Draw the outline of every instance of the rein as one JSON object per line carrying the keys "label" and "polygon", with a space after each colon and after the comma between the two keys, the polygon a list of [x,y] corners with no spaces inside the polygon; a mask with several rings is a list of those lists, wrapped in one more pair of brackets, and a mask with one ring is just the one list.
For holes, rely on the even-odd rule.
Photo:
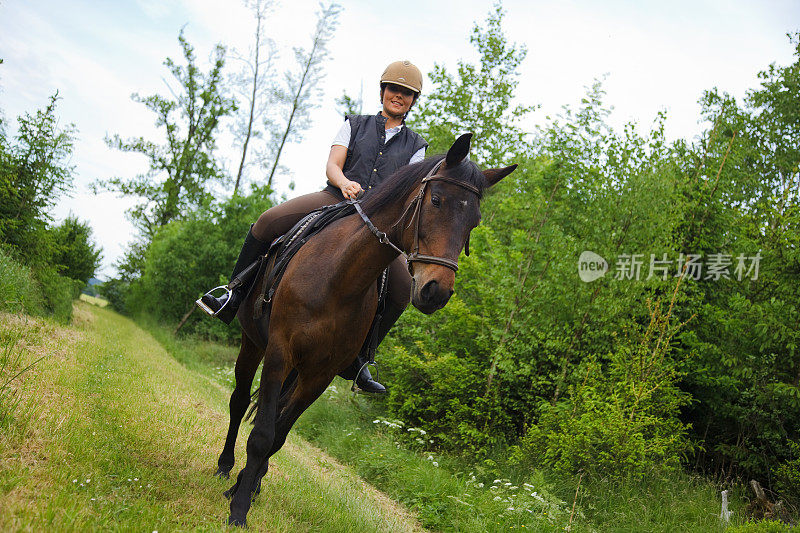
{"label": "rein", "polygon": [[[422,203],[428,184],[433,181],[443,181],[457,185],[479,196],[481,191],[476,187],[453,178],[437,174],[445,160],[442,160],[430,170],[422,180],[420,189],[413,200],[408,205],[399,219],[392,227],[396,226],[405,219],[409,211],[414,210],[407,228],[415,223],[414,236],[414,244],[411,252],[407,253],[390,241],[386,233],[379,230],[365,214],[357,200],[351,200],[351,202],[369,230],[378,238],[379,242],[390,246],[397,252],[406,256],[410,273],[413,262],[436,264],[449,268],[455,272],[459,271],[457,262],[446,258],[421,254],[419,252],[419,228]],[[466,254],[469,255],[469,237],[467,237]]]}

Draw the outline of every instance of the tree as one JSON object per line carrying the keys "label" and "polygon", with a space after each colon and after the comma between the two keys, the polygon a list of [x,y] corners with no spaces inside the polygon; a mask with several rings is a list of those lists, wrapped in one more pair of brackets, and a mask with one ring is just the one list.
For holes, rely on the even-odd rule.
{"label": "tree", "polygon": [[345,91],[342,94],[342,96],[336,99],[336,103],[339,107],[343,115],[358,115],[362,114],[363,106],[363,85],[359,91],[359,95],[357,99],[352,97]]}
{"label": "tree", "polygon": [[267,13],[272,9],[273,4],[272,0],[252,0],[246,3],[254,15],[256,24],[253,45],[246,57],[234,52],[233,57],[243,64],[242,69],[232,77],[235,89],[243,104],[239,106],[240,112],[237,116],[233,129],[237,142],[241,144],[242,152],[234,187],[234,195],[238,194],[240,185],[248,159],[248,149],[252,139],[264,137],[262,121],[270,119],[264,117],[273,88],[272,75],[273,67],[272,63],[276,55],[274,41],[265,36],[265,21]]}
{"label": "tree", "polygon": [[189,208],[200,205],[209,196],[208,187],[214,182],[225,182],[225,176],[215,160],[216,134],[220,119],[235,109],[234,101],[225,94],[222,83],[225,49],[220,44],[215,47],[210,71],[205,75],[197,66],[194,50],[181,31],[178,38],[186,64],[182,66],[168,58],[163,62],[179,85],[177,91],[170,87],[172,99],[157,94],[145,97],[133,93],[132,100],[143,104],[156,115],[156,125],[163,130],[166,142],[159,144],[140,137],[124,140],[118,135],[106,139],[107,144],[122,151],[143,154],[149,161],[148,171],[130,179],[116,177],[95,183],[95,188],[103,188],[129,196],[139,197],[143,200],[129,212],[130,219],[150,239],[157,229],[182,216]]}
{"label": "tree", "polygon": [[475,46],[480,55],[480,64],[476,66],[463,61],[458,62],[457,77],[450,73],[444,65],[436,64],[430,77],[433,88],[420,103],[417,111],[410,120],[411,125],[426,137],[433,153],[445,151],[456,134],[462,131],[471,131],[476,135],[472,154],[479,164],[491,167],[505,164],[511,154],[519,153],[524,143],[525,133],[517,123],[532,109],[524,106],[511,107],[511,101],[518,83],[518,68],[527,54],[526,47],[508,42],[502,28],[503,11],[502,6],[498,1],[488,16],[485,28],[475,23],[469,42]]}
{"label": "tree", "polygon": [[56,265],[60,275],[76,280],[80,280],[85,284],[94,274],[96,270],[100,265],[101,255],[101,248],[97,247],[92,240],[92,231],[88,223],[80,221],[77,217],[70,215],[62,223],[50,230],[55,242],[55,250],[53,261]]}
{"label": "tree", "polygon": [[317,23],[309,50],[297,47],[294,50],[297,70],[286,72],[283,86],[276,88],[276,99],[284,104],[281,113],[282,123],[265,124],[272,136],[272,145],[271,149],[272,165],[266,185],[271,188],[278,168],[281,154],[286,143],[301,140],[303,131],[310,126],[310,112],[319,105],[321,90],[318,85],[324,77],[324,62],[328,55],[327,45],[333,35],[341,8],[338,4],[332,3],[327,6],[321,4],[317,14]]}
{"label": "tree", "polygon": [[28,262],[38,264],[46,261],[49,256],[42,235],[50,218],[48,211],[60,197],[71,189],[73,177],[73,167],[67,164],[72,153],[75,131],[75,127],[71,124],[61,127],[55,112],[59,97],[56,91],[46,107],[32,115],[27,113],[18,118],[19,128],[14,145],[7,144],[4,136],[0,136],[0,233],[0,243],[11,247]]}

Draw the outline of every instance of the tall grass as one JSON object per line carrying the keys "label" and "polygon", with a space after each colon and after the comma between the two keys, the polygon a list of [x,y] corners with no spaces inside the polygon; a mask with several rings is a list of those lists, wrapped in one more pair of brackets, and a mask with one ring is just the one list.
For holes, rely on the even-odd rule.
{"label": "tall grass", "polygon": [[44,298],[40,287],[31,269],[13,260],[5,251],[0,248],[0,310],[17,313],[22,312],[35,315],[41,315],[44,311]]}
{"label": "tall grass", "polygon": [[15,313],[24,313],[37,316],[48,315],[63,323],[69,322],[72,316],[72,303],[79,295],[85,283],[59,275],[52,266],[45,266],[35,270],[14,260],[8,253],[0,249],[0,310]]}

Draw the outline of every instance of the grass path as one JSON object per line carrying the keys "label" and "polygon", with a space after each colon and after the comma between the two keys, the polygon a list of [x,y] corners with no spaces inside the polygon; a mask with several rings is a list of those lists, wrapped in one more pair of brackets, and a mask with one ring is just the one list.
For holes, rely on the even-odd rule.
{"label": "grass path", "polygon": [[[148,334],[127,319],[107,310],[77,301],[73,327],[61,327],[42,320],[0,314],[0,348],[14,344],[24,363],[46,356],[12,385],[20,403],[9,413],[8,401],[0,406],[0,531],[222,531],[229,504],[221,495],[232,483],[212,477],[227,426],[227,393],[224,387],[180,365]],[[260,495],[247,518],[251,530],[281,532],[316,531],[420,531],[419,522],[398,504],[362,481],[353,471],[292,434],[286,446],[273,460]],[[239,435],[236,472],[244,464],[244,435]]]}

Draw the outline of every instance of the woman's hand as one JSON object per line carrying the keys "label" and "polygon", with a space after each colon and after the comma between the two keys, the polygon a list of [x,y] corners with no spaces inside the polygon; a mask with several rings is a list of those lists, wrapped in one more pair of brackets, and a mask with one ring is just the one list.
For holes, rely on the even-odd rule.
{"label": "woman's hand", "polygon": [[329,158],[326,167],[326,175],[330,183],[339,188],[346,199],[354,199],[363,190],[359,183],[350,180],[344,175],[342,171],[347,155],[347,148],[339,145],[335,145],[331,147]]}
{"label": "woman's hand", "polygon": [[341,185],[340,188],[344,197],[347,199],[355,199],[358,194],[363,191],[361,185],[354,181],[346,180],[346,182]]}

